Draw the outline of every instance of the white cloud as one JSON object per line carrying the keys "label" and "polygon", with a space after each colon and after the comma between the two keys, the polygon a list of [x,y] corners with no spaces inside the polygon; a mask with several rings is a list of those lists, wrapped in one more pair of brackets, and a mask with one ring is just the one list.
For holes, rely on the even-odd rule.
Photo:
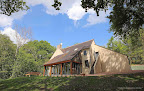
{"label": "white cloud", "polygon": [[20,19],[25,15],[27,14],[27,11],[20,11],[15,13],[14,13],[9,17],[12,17],[14,19]]}
{"label": "white cloud", "polygon": [[[62,2],[62,7],[61,5],[60,10],[55,10],[55,8],[50,5],[54,4],[54,0],[25,0],[28,6],[33,6],[40,5],[40,4],[44,6],[45,8],[45,12],[48,14],[53,15],[64,14],[68,15],[69,19],[70,19],[74,20],[74,24],[76,24],[75,22],[82,19],[86,14],[88,14],[88,18],[87,21],[88,23],[84,26],[88,26],[96,24],[101,23],[107,22],[107,19],[105,17],[107,16],[107,12],[106,15],[104,12],[100,12],[100,16],[98,18],[96,15],[95,11],[91,9],[90,11],[89,9],[87,13],[86,13],[84,9],[81,6],[81,0],[60,0],[58,1]],[[28,13],[25,11],[20,11],[16,13],[14,13],[14,14],[10,16],[2,15],[0,13],[0,27],[11,27],[13,23],[13,21],[17,19],[20,19],[26,14]]]}
{"label": "white cloud", "polygon": [[[3,29],[5,30],[0,30],[0,33],[4,35],[7,35],[10,39],[12,41],[16,44],[18,45],[17,39],[21,40],[22,45],[23,44],[31,40],[27,39],[26,40],[20,36],[20,34],[15,31],[15,30],[10,27],[6,27],[6,28]],[[17,36],[17,37],[16,38],[16,36]]]}
{"label": "white cloud", "polygon": [[101,11],[99,12],[99,16],[96,15],[95,11],[89,11],[88,13],[90,14],[88,18],[87,17],[87,21],[88,23],[83,27],[85,27],[96,24],[103,23],[107,22],[108,19],[105,17],[109,15],[110,11],[110,10],[105,11],[107,12]]}
{"label": "white cloud", "polygon": [[79,2],[75,2],[77,3],[73,4],[72,8],[69,9],[67,13],[67,14],[69,17],[71,19],[76,21],[82,19],[82,17],[86,14],[85,10],[81,7]]}
{"label": "white cloud", "polygon": [[62,14],[66,14],[68,10],[69,9],[70,9],[75,2],[79,2],[81,0],[60,0],[58,1],[62,2],[62,7],[61,5],[60,10],[55,10],[55,8],[50,5],[53,5],[54,4],[54,0],[25,0],[28,5],[33,6],[41,4],[41,5],[45,6],[46,10],[46,13],[52,15],[56,15],[60,13]]}
{"label": "white cloud", "polygon": [[28,12],[24,11],[20,11],[18,12],[17,12],[11,15],[12,16],[3,15],[5,14],[0,14],[0,27],[11,27],[12,25],[14,20],[16,19],[20,19]]}
{"label": "white cloud", "polygon": [[88,23],[84,26],[88,26],[100,23],[104,23],[107,22],[106,16],[110,13],[109,12],[108,10],[106,14],[102,11],[100,11],[100,15],[99,17],[97,16],[95,11],[91,9],[87,11],[89,12],[86,13],[85,11],[81,6],[81,0],[60,0],[58,1],[62,2],[62,6],[61,6],[59,11],[54,9],[55,8],[51,6],[54,2],[54,0],[24,0],[28,3],[26,4],[33,6],[41,4],[46,7],[44,8],[47,10],[45,10],[47,14],[53,15],[62,14],[67,14],[69,18],[70,19],[74,20],[74,25],[76,21],[82,19],[84,15],[89,14],[87,21]]}
{"label": "white cloud", "polygon": [[5,16],[7,15],[0,14],[0,27],[11,26],[13,21],[13,20],[14,19],[9,16]]}
{"label": "white cloud", "polygon": [[16,43],[15,36],[16,33],[15,30],[11,29],[13,28],[7,27],[8,28],[4,28],[3,32],[1,29],[1,34],[4,34],[10,37],[10,41],[11,40],[15,43]]}

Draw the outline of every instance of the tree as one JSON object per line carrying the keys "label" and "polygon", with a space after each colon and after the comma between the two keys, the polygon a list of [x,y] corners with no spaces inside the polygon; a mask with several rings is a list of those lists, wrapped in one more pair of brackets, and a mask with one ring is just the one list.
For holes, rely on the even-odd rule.
{"label": "tree", "polygon": [[13,43],[8,36],[0,34],[0,78],[3,79],[9,78],[12,74],[12,69],[14,64],[15,58],[15,53],[16,45],[14,44]]}
{"label": "tree", "polygon": [[11,78],[13,78],[23,76],[27,73],[25,72],[34,72],[38,71],[37,64],[36,64],[34,59],[32,55],[27,53],[26,51],[21,48],[20,48],[19,52],[17,56],[17,59],[14,63],[13,72]]}
{"label": "tree", "polygon": [[16,56],[18,52],[20,47],[21,47],[26,43],[31,40],[32,40],[32,32],[31,28],[21,27],[17,25],[15,27],[15,36],[14,37],[16,41],[17,47],[16,52]]}
{"label": "tree", "polygon": [[120,40],[118,40],[114,39],[113,35],[109,40],[107,44],[107,48],[114,51],[124,54],[127,54],[127,49],[128,49],[126,45]]}
{"label": "tree", "polygon": [[139,40],[135,40],[140,36],[140,28],[141,30],[143,23],[144,25],[144,0],[115,0],[111,3],[115,6],[113,6],[113,10],[112,11],[108,17],[110,20],[111,26],[110,31],[114,32],[115,35],[120,35],[120,36],[125,38],[130,37],[136,36],[134,37],[137,38],[132,41],[136,42]]}
{"label": "tree", "polygon": [[22,46],[23,48],[24,43],[25,44],[32,39],[32,33],[31,28],[19,27],[21,26],[16,25],[15,28],[15,34],[14,39],[15,37],[17,47],[15,51],[16,51],[15,54],[16,59],[15,60],[13,68],[12,76],[10,77],[16,77],[24,75],[26,73],[23,71],[26,71],[25,68],[28,67],[22,64],[27,64],[27,61],[31,60],[29,59],[29,55],[26,55],[26,53],[20,51],[19,53],[19,50]]}
{"label": "tree", "polygon": [[27,3],[22,0],[0,0],[0,14],[4,14],[9,16],[13,13],[17,12],[21,10],[27,10],[30,8],[25,4]]}
{"label": "tree", "polygon": [[[141,29],[140,32],[140,37],[137,39],[135,40],[138,40],[136,44],[131,46],[133,46],[133,50],[132,48],[133,52],[131,53],[131,57],[135,58],[136,62],[134,63],[144,63],[144,29]],[[130,40],[133,41],[133,40],[134,39]]]}
{"label": "tree", "polygon": [[15,67],[14,65],[13,76],[11,77],[25,76],[23,75],[27,73],[25,72],[41,72],[42,74],[43,70],[43,64],[50,59],[50,58],[55,50],[55,47],[51,46],[50,43],[49,43],[46,41],[41,41],[33,40],[35,41],[31,41],[26,44],[23,45],[19,50],[19,52],[17,56],[17,61],[15,61]]}
{"label": "tree", "polygon": [[[117,39],[117,41],[114,37],[110,37],[112,38],[108,41],[107,45],[107,48],[114,51],[127,55],[133,64],[134,63],[143,64],[144,62],[144,49],[143,51],[144,47],[144,30],[142,29],[138,30],[140,31],[140,36],[139,36],[137,40],[136,38],[138,37],[135,37],[135,36],[124,39]],[[136,43],[133,43],[133,39],[134,41],[138,40],[137,41]]]}

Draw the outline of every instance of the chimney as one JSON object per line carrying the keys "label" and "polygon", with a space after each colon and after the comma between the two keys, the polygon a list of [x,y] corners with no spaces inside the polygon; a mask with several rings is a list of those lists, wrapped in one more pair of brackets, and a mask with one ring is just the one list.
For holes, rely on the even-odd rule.
{"label": "chimney", "polygon": [[62,49],[62,44],[61,42],[58,46],[57,44],[57,49]]}

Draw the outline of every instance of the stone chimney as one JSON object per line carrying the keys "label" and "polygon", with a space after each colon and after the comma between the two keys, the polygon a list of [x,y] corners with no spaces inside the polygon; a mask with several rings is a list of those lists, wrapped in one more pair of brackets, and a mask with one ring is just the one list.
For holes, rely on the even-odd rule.
{"label": "stone chimney", "polygon": [[57,44],[57,49],[62,49],[62,44],[61,42],[58,46]]}

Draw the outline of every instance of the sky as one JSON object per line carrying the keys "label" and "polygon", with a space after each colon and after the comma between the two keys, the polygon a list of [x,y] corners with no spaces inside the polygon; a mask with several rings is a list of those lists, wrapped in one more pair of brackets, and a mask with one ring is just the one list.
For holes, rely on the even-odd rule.
{"label": "sky", "polygon": [[106,13],[104,11],[100,11],[100,16],[97,16],[95,12],[91,9],[86,12],[85,11],[80,5],[81,4],[81,0],[59,0],[62,2],[62,6],[61,6],[59,11],[55,10],[51,5],[53,4],[53,0],[24,0],[30,8],[28,11],[20,11],[11,15],[11,16],[2,15],[1,13],[0,18],[0,30],[2,34],[5,34],[9,36],[11,40],[15,42],[16,44],[15,39],[13,36],[15,35],[14,26],[14,25],[18,25],[24,27],[31,27],[34,41],[35,40],[41,40],[48,41],[51,45],[56,46],[61,43],[63,44],[62,47],[64,48],[73,45],[77,43],[81,43],[89,40],[94,39],[96,44],[101,46],[105,46],[113,34],[112,31],[110,34],[108,31],[110,27],[109,21],[110,20],[105,17],[109,15],[110,11],[109,9]]}

